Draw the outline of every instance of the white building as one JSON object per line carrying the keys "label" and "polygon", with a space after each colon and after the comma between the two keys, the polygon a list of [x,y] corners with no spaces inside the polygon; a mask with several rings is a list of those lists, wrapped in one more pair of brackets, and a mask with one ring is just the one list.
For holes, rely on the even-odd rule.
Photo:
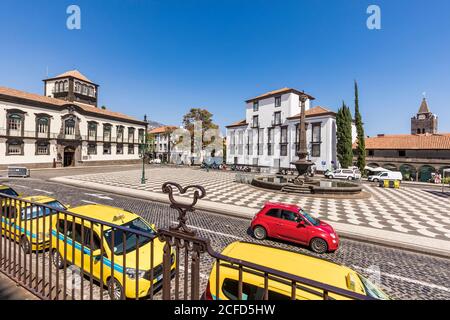
{"label": "white building", "polygon": [[170,156],[172,150],[173,144],[171,141],[171,133],[178,128],[175,126],[162,126],[153,129],[148,132],[151,138],[150,144],[151,152],[154,159],[159,159],[163,162],[169,162],[171,157]]}
{"label": "white building", "polygon": [[139,146],[144,143],[146,128],[146,123],[123,114],[97,107],[98,86],[76,70],[65,73],[53,78],[44,80],[44,95],[33,94],[0,86],[0,168],[4,168],[10,165],[23,165],[29,168],[37,167],[74,166],[114,163],[132,163],[139,160]]}
{"label": "white building", "polygon": [[[227,126],[227,164],[234,164],[274,168],[295,168],[290,163],[298,159],[296,155],[299,137],[300,109],[300,95],[305,95],[309,98],[305,102],[306,111],[307,141],[309,160],[314,162],[318,171],[324,171],[338,166],[336,151],[336,113],[320,106],[311,107],[311,102],[315,98],[303,92],[289,88],[277,89],[246,101],[246,119]],[[353,141],[356,137],[356,129],[353,125]]]}

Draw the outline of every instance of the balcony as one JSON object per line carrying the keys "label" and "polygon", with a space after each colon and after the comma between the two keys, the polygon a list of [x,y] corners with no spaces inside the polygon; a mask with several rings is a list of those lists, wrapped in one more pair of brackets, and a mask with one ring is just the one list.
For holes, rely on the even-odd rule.
{"label": "balcony", "polygon": [[281,126],[282,124],[282,123],[281,119],[275,119],[271,121],[271,125],[274,127],[277,126]]}
{"label": "balcony", "polygon": [[0,130],[0,136],[7,137],[27,138],[31,138],[52,139],[56,139],[58,134],[54,133],[39,133],[35,131],[24,131],[22,134],[22,131],[18,130],[8,130],[3,128],[1,129]]}
{"label": "balcony", "polygon": [[258,127],[259,129],[259,122],[255,122],[251,124],[251,128],[257,129]]}

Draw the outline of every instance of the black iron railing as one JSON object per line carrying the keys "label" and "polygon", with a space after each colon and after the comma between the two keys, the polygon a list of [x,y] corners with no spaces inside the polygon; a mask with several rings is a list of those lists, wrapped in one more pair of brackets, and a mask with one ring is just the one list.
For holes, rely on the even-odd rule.
{"label": "black iron railing", "polygon": [[[0,234],[0,271],[42,299],[60,300],[145,299],[187,299],[196,300],[214,294],[216,299],[223,298],[221,278],[224,269],[235,270],[238,284],[236,299],[244,299],[245,278],[249,275],[261,278],[264,285],[260,299],[270,299],[269,283],[277,283],[291,288],[290,299],[297,299],[300,291],[318,299],[346,298],[353,299],[367,299],[368,297],[312,280],[220,254],[213,250],[208,239],[199,237],[187,224],[187,215],[195,211],[196,202],[206,196],[206,190],[200,186],[188,186],[184,188],[175,183],[169,182],[163,185],[162,189],[169,197],[172,209],[178,210],[178,225],[156,230],[136,216],[128,212],[108,214],[108,207],[97,205],[82,206],[72,211],[55,209],[51,206],[1,194],[0,199]],[[201,267],[212,260],[215,273],[215,292],[209,292],[209,279],[199,272]],[[184,196],[180,203],[176,196],[182,194],[192,195],[192,202],[187,202]],[[99,211],[106,221],[93,218]]]}

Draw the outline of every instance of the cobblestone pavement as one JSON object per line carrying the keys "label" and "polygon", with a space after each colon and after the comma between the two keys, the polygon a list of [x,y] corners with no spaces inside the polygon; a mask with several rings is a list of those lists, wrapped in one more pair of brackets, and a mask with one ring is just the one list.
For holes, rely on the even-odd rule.
{"label": "cobblestone pavement", "polygon": [[450,241],[450,193],[442,193],[434,188],[424,189],[404,187],[400,189],[385,189],[372,184],[364,184],[362,188],[372,196],[368,199],[337,199],[309,197],[257,189],[249,185],[235,182],[235,175],[228,172],[198,170],[186,168],[154,168],[147,171],[148,182],[144,185],[140,184],[141,171],[135,170],[121,172],[80,175],[69,177],[75,180],[92,182],[153,192],[162,193],[161,186],[165,181],[176,181],[182,185],[199,184],[206,188],[207,194],[204,200],[253,208],[259,208],[267,201],[274,201],[299,204],[317,216],[325,220],[367,227],[375,229]]}
{"label": "cobblestone pavement", "polygon": [[[382,288],[395,299],[450,299],[450,260],[361,242],[342,239],[341,248],[334,253],[320,256],[325,258],[350,267],[373,279],[376,271],[380,270],[380,283]],[[64,202],[74,206],[89,203],[100,203],[120,207],[138,213],[159,227],[166,227],[174,223],[177,217],[177,213],[167,205],[110,194],[96,192],[79,188],[33,179],[11,179],[1,183],[7,183],[25,195],[49,194]],[[261,242],[254,239],[248,229],[249,221],[244,219],[221,216],[202,211],[197,211],[188,217],[188,224],[197,231],[200,236],[209,238],[214,249],[220,251],[231,242],[242,240],[263,243],[296,251],[302,253],[313,254],[306,248],[281,242],[268,240]],[[212,260],[204,254],[201,265],[201,273],[202,289],[204,289],[211,267]]]}

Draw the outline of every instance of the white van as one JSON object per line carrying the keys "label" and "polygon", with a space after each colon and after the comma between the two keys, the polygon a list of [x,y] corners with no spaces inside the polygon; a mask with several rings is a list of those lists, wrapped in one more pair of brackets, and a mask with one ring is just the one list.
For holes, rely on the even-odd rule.
{"label": "white van", "polygon": [[376,182],[384,180],[397,180],[402,181],[403,179],[402,173],[398,171],[390,171],[386,172],[381,172],[377,175],[373,176],[369,176],[368,180],[371,181]]}

